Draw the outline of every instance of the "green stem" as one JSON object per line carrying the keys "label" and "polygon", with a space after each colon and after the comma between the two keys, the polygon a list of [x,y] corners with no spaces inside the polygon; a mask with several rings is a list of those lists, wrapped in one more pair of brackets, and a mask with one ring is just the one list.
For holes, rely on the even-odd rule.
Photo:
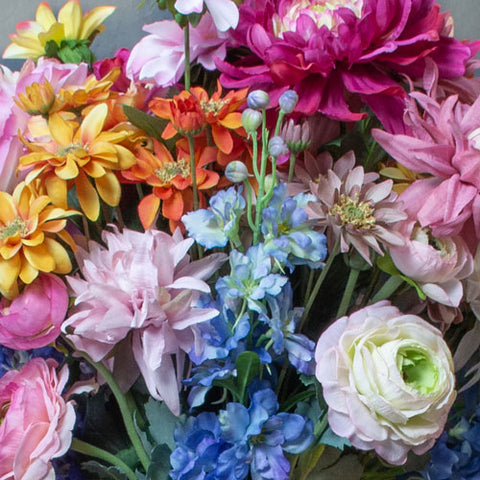
{"label": "green stem", "polygon": [[249,226],[252,231],[254,231],[255,227],[255,226],[252,215],[252,188],[248,180],[245,180],[244,183],[247,193],[247,217]]}
{"label": "green stem", "polygon": [[281,124],[285,115],[285,112],[282,110],[280,110],[279,113],[277,120],[276,126],[274,131],[274,135],[277,136],[279,133],[279,129],[280,131]]}
{"label": "green stem", "polygon": [[118,404],[125,426],[127,433],[141,463],[146,473],[150,464],[149,457],[144,448],[140,438],[136,430],[133,419],[133,415],[130,409],[126,398],[122,391],[115,380],[112,374],[102,362],[94,362],[86,352],[78,352],[100,373],[107,383],[111,390]]}
{"label": "green stem", "polygon": [[293,179],[295,168],[296,155],[292,152],[290,154],[289,162],[289,166],[288,183],[291,183]]}
{"label": "green stem", "polygon": [[120,468],[122,469],[127,476],[129,480],[137,480],[136,474],[131,470],[129,466],[117,457],[109,452],[100,448],[78,439],[74,438],[72,440],[71,449],[79,453],[92,457],[97,458]]}
{"label": "green stem", "polygon": [[340,242],[340,237],[338,237],[329,255],[328,259],[311,292],[306,303],[305,307],[300,323],[298,331],[302,331],[303,326],[304,326],[317,295],[323,282],[326,277],[329,270],[339,250]]}
{"label": "green stem", "polygon": [[346,314],[355,288],[358,277],[360,273],[360,270],[353,268],[351,268],[345,289],[343,293],[342,299],[340,305],[338,309],[336,318],[340,318]]}
{"label": "green stem", "polygon": [[184,64],[185,62],[184,82],[185,86],[185,90],[190,91],[191,82],[190,59],[190,37],[189,24],[188,21],[184,29],[184,43],[185,59]]}
{"label": "green stem", "polygon": [[402,278],[398,276],[391,276],[383,285],[373,298],[370,303],[375,303],[390,297],[404,282]]}
{"label": "green stem", "polygon": [[194,140],[192,135],[188,134],[187,136],[189,148],[190,160],[190,166],[192,183],[193,197],[193,209],[194,211],[198,210],[199,206],[199,200],[198,189],[197,185],[196,172],[195,153]]}
{"label": "green stem", "polygon": [[258,168],[258,144],[257,131],[252,134],[252,158],[253,169],[255,176],[258,182],[260,179],[260,174]]}

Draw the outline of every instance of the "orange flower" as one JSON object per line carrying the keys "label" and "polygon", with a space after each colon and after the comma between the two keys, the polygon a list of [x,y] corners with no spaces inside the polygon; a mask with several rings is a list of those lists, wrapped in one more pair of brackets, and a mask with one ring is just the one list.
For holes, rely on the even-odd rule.
{"label": "orange flower", "polygon": [[[136,151],[137,163],[129,169],[121,172],[122,176],[127,180],[134,182],[144,182],[153,187],[152,193],[144,197],[140,202],[138,206],[139,217],[144,228],[148,229],[155,221],[162,202],[162,215],[170,220],[172,225],[180,220],[183,214],[193,208],[192,189],[192,182],[188,147],[182,140],[177,143],[178,149],[176,161],[164,145],[153,139],[154,152],[141,147]],[[196,170],[196,181],[201,203],[206,204],[202,191],[212,188],[218,183],[219,177],[216,172],[202,168],[216,160],[216,147],[203,147],[196,150],[195,158]]]}
{"label": "orange flower", "polygon": [[67,251],[54,237],[56,235],[68,244],[75,251],[75,243],[71,237],[65,229],[67,217],[77,213],[73,211],[68,211],[51,205],[51,199],[45,195],[38,195],[32,185],[27,185],[23,181],[15,189],[12,195],[5,192],[0,192],[0,293],[10,299],[14,298],[18,293],[17,281],[19,277],[24,283],[29,284],[37,277],[39,272],[53,272],[63,274],[70,273],[72,266]]}
{"label": "orange flower", "polygon": [[[41,142],[24,142],[30,153],[19,158],[19,169],[30,170],[26,177],[27,184],[39,177],[45,186],[46,191],[54,204],[62,208],[67,208],[67,193],[74,185],[81,208],[88,218],[94,221],[98,218],[100,206],[99,195],[109,206],[117,206],[120,200],[121,192],[120,184],[113,170],[129,169],[135,162],[135,157],[129,150],[119,144],[131,134],[127,131],[102,131],[108,114],[108,107],[104,104],[99,104],[90,110],[79,126],[77,122],[68,120],[68,113],[63,116],[57,113],[50,116],[48,122],[48,133],[51,141]],[[92,184],[89,177],[93,179],[96,189]]]}

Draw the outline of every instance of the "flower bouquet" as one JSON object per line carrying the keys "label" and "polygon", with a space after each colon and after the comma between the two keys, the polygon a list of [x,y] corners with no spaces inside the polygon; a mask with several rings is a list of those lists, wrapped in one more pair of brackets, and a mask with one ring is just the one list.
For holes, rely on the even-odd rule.
{"label": "flower bouquet", "polygon": [[3,57],[26,59],[20,72],[2,68],[0,134],[0,479],[257,480],[479,479],[480,468],[480,253],[480,79],[474,77],[480,41],[460,41],[453,36],[453,19],[432,0],[243,0],[159,0],[143,7],[168,10],[169,18],[144,26],[147,35],[130,50],[119,49],[114,58],[96,60],[91,45],[115,7],[101,6],[84,13],[78,0],[68,0],[56,15],[45,1],[39,4],[35,20],[20,22]]}

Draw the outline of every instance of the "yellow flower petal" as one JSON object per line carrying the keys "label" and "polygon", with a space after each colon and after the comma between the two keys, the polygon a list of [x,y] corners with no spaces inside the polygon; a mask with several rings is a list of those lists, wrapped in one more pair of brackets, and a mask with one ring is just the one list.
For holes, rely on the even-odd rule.
{"label": "yellow flower petal", "polygon": [[113,13],[116,7],[112,6],[100,6],[90,10],[90,11],[86,13],[83,19],[82,30],[81,28],[80,38],[84,39],[88,39],[92,34],[100,25],[105,19]]}
{"label": "yellow flower petal", "polygon": [[81,30],[82,22],[82,11],[79,2],[75,0],[71,0],[64,5],[60,10],[58,16],[58,21],[64,25],[65,31],[65,39],[70,40],[76,40],[80,39]]}
{"label": "yellow flower petal", "polygon": [[101,177],[106,174],[106,171],[100,163],[96,161],[91,161],[83,167],[83,171],[89,176],[95,178]]}
{"label": "yellow flower petal", "polygon": [[55,240],[50,238],[45,238],[45,244],[49,251],[51,256],[55,259],[55,265],[54,272],[60,274],[65,274],[70,273],[72,269],[72,265],[68,253],[64,247],[60,243]]}
{"label": "yellow flower petal", "polygon": [[53,204],[61,208],[66,209],[68,205],[67,204],[67,183],[64,179],[59,178],[55,175],[49,175],[45,181],[45,185],[47,192],[48,196],[50,197]]}
{"label": "yellow flower petal", "polygon": [[79,170],[77,164],[72,155],[67,155],[66,159],[65,164],[55,169],[55,173],[60,179],[65,180],[69,180],[74,178],[78,176]]}
{"label": "yellow flower petal", "polygon": [[38,7],[36,13],[36,18],[35,16],[36,21],[40,24],[44,31],[48,31],[56,21],[55,15],[54,15],[52,10],[49,4],[45,2],[41,2]]}
{"label": "yellow flower petal", "polygon": [[44,48],[48,41],[53,41],[59,45],[61,44],[61,41],[65,39],[65,29],[63,24],[56,22],[50,28],[47,32],[38,34],[38,39],[43,48]]}
{"label": "yellow flower petal", "polygon": [[4,245],[0,247],[0,255],[3,259],[8,260],[18,253],[22,246],[22,244],[19,240],[19,242],[13,245]]}
{"label": "yellow flower petal", "polygon": [[19,274],[20,278],[25,284],[29,284],[31,283],[37,278],[39,271],[34,267],[24,258],[22,262],[22,264],[21,269]]}
{"label": "yellow flower petal", "polygon": [[0,191],[0,223],[6,224],[11,221],[17,216],[17,212],[16,207],[11,195],[5,192]]}
{"label": "yellow flower petal", "polygon": [[96,221],[99,215],[100,205],[98,195],[95,189],[91,184],[88,179],[83,172],[80,172],[78,176],[75,181],[76,190],[78,199],[81,207],[87,218],[93,221]]}
{"label": "yellow flower petal", "polygon": [[17,279],[20,271],[21,264],[20,257],[16,256],[7,260],[0,258],[0,293],[10,299],[9,293],[11,294],[12,290],[16,284]]}
{"label": "yellow flower petal", "polygon": [[35,268],[40,271],[47,272],[51,272],[55,267],[55,262],[48,249],[44,243],[40,245],[34,247],[24,246],[22,250],[25,257],[28,262]]}
{"label": "yellow flower petal", "polygon": [[62,146],[70,146],[73,142],[73,128],[70,122],[66,122],[59,114],[52,114],[49,118],[49,123],[48,121],[50,132],[56,143]]}
{"label": "yellow flower petal", "polygon": [[116,206],[119,204],[121,196],[121,188],[120,184],[116,175],[110,172],[103,176],[95,179],[95,184],[98,192],[100,196],[108,205],[112,206]]}
{"label": "yellow flower petal", "polygon": [[136,164],[136,159],[134,155],[131,151],[124,147],[120,145],[115,145],[117,152],[118,157],[119,169],[125,170],[131,167]]}
{"label": "yellow flower petal", "polygon": [[43,242],[45,237],[43,232],[38,230],[31,235],[27,238],[22,239],[23,244],[31,247],[39,245]]}
{"label": "yellow flower petal", "polygon": [[106,104],[99,104],[93,108],[83,120],[80,129],[80,140],[83,145],[87,145],[93,142],[103,129],[108,113],[108,108]]}

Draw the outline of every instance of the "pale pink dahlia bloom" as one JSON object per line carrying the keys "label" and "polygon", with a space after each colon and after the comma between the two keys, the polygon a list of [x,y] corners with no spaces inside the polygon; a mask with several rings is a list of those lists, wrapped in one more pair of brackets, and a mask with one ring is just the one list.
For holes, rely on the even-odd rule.
{"label": "pale pink dahlia bloom", "polygon": [[404,119],[408,128],[409,134],[392,134],[379,130],[374,130],[372,134],[376,141],[398,162],[415,172],[432,175],[427,178],[414,182],[402,195],[402,199],[407,207],[420,205],[416,216],[422,227],[430,226],[435,237],[447,237],[461,234],[470,246],[477,243],[480,237],[480,97],[471,105],[460,102],[455,94],[440,102],[420,92],[412,92],[408,101]]}
{"label": "pale pink dahlia bloom", "polygon": [[230,88],[254,87],[269,90],[273,104],[284,90],[294,87],[300,98],[296,110],[309,114],[319,111],[331,117],[348,121],[361,119],[365,114],[358,111],[363,103],[367,104],[388,127],[393,127],[403,110],[404,89],[398,80],[404,74],[414,79],[422,77],[426,57],[437,63],[441,78],[464,76],[466,63],[478,50],[480,43],[461,42],[451,37],[450,16],[440,12],[440,6],[432,0],[337,0],[329,3],[324,0],[245,0],[241,6],[239,26],[232,34],[234,46],[246,46],[250,51],[233,63],[218,61],[217,65],[223,73],[220,79],[224,86]]}
{"label": "pale pink dahlia bloom", "polygon": [[389,463],[399,465],[405,463],[409,450],[421,455],[431,448],[442,432],[451,406],[456,396],[454,371],[452,357],[440,331],[418,316],[403,314],[388,302],[383,301],[357,311],[348,317],[344,316],[331,325],[321,336],[316,347],[316,375],[323,388],[323,394],[328,406],[328,420],[333,432],[348,439],[354,447],[363,450],[374,450]]}
{"label": "pale pink dahlia bloom", "polygon": [[[218,269],[225,259],[225,255],[217,253],[191,263],[187,253],[193,242],[192,238],[184,240],[178,229],[172,236],[160,231],[150,230],[142,233],[126,229],[121,232],[104,232],[103,237],[106,248],[94,242],[89,244],[89,251],[79,250],[77,258],[82,276],[67,278],[76,299],[71,314],[62,327],[77,349],[84,351],[96,362],[103,360],[112,370],[122,387],[128,389],[141,372],[151,396],[158,400],[163,400],[173,413],[180,414],[179,393],[185,356],[194,348],[200,348],[201,340],[195,325],[212,318],[219,313],[216,309],[198,307],[197,302],[201,294],[210,292],[210,286],[204,281]],[[172,354],[176,359],[176,366],[173,361]]]}
{"label": "pale pink dahlia bloom", "polygon": [[[164,20],[146,25],[142,29],[150,34],[139,41],[132,49],[126,67],[126,74],[133,81],[153,84],[158,87],[165,87],[173,85],[179,81],[184,72],[185,63],[184,32],[180,26],[173,20]],[[190,29],[190,61],[199,61],[207,70],[213,70],[215,66],[213,57],[224,59],[226,54],[226,35],[218,31],[210,14],[205,14],[197,26]]]}
{"label": "pale pink dahlia bloom", "polygon": [[329,169],[325,175],[320,175],[317,180],[310,183],[310,191],[316,196],[317,200],[309,203],[309,214],[317,226],[327,227],[327,236],[330,252],[338,238],[341,252],[348,252],[352,246],[371,265],[370,248],[379,254],[383,256],[382,244],[388,246],[401,246],[404,242],[404,238],[394,227],[396,223],[408,217],[397,200],[397,194],[392,191],[393,183],[390,179],[376,184],[379,174],[372,172],[365,172],[362,166],[355,166],[355,158],[353,152],[349,152],[334,163],[333,169]]}
{"label": "pale pink dahlia bloom", "polygon": [[34,358],[24,365],[20,371],[14,370],[8,371],[0,380],[0,478],[7,480],[54,480],[55,474],[51,460],[65,454],[70,447],[75,419],[75,413],[72,401],[66,402],[61,395],[68,378],[68,370],[66,366],[56,373],[57,362],[52,359]]}

